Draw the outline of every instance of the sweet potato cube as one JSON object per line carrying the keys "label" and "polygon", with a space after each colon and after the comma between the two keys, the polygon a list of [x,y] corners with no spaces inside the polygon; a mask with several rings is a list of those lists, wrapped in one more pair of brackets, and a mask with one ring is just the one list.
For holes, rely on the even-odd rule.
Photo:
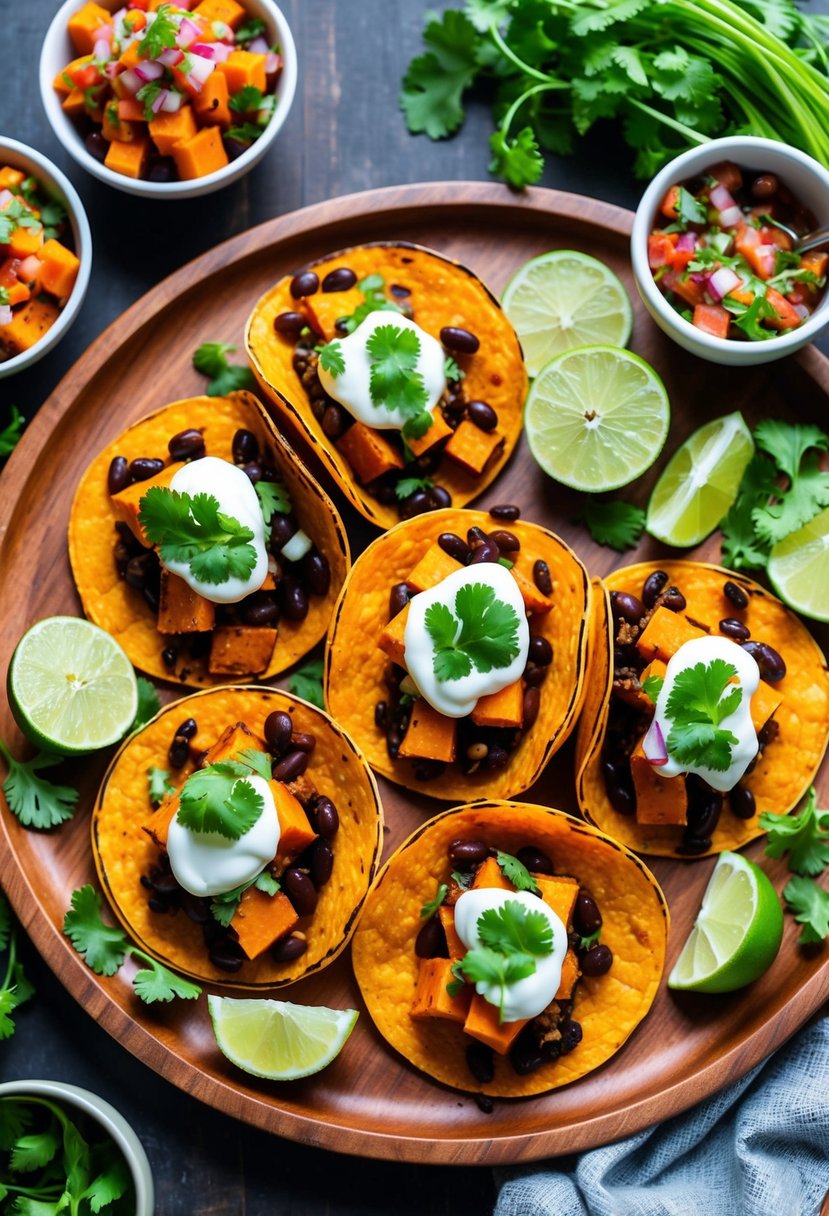
{"label": "sweet potato cube", "polygon": [[211,674],[232,676],[263,673],[267,668],[272,656],[277,637],[277,630],[268,628],[230,625],[217,627],[213,632],[208,667]]}
{"label": "sweet potato cube", "polygon": [[40,255],[44,242],[44,233],[42,227],[19,227],[14,230],[8,245],[11,256],[22,259],[34,254]]}
{"label": "sweet potato cube", "polygon": [[133,484],[111,496],[111,503],[118,519],[128,525],[135,536],[144,547],[150,547],[147,537],[138,521],[141,500],[151,487],[168,487],[175,474],[182,466],[183,462],[173,462],[153,477]]}
{"label": "sweet potato cube", "polygon": [[221,72],[226,76],[229,93],[231,97],[247,86],[255,87],[264,93],[267,86],[265,62],[267,56],[243,50],[235,50],[222,62],[217,64],[216,70]]}
{"label": "sweet potato cube", "polygon": [[471,889],[491,888],[509,891],[514,891],[515,887],[505,876],[496,858],[489,856],[479,867],[471,885]]}
{"label": "sweet potato cube", "polygon": [[58,318],[59,310],[53,303],[35,298],[31,299],[13,315],[12,321],[0,328],[0,345],[13,355],[32,347],[41,339]]}
{"label": "sweet potato cube", "polygon": [[463,420],[455,430],[444,450],[445,455],[461,467],[474,476],[480,476],[488,465],[503,448],[506,439],[495,431],[485,432],[468,420]]}
{"label": "sweet potato cube", "polygon": [[172,156],[174,146],[178,143],[192,139],[198,130],[192,106],[184,104],[174,113],[159,113],[149,124],[150,136],[162,156]]}
{"label": "sweet potato cube", "polygon": [[454,907],[444,904],[438,908],[438,916],[445,933],[450,959],[455,960],[463,957],[467,951],[455,928],[455,922]]}
{"label": "sweet potato cube", "polygon": [[107,167],[116,172],[134,179],[139,179],[143,176],[149,155],[150,145],[149,139],[145,137],[128,142],[119,140],[111,140],[104,162]]}
{"label": "sweet potato cube", "polygon": [[[143,109],[134,101],[124,103],[113,99],[103,108],[102,136],[108,141],[117,140],[124,142],[133,142],[143,136],[146,126],[143,116]],[[120,108],[123,104],[127,106],[126,112],[132,118],[123,118],[120,113]],[[141,121],[135,119],[136,111]]]}
{"label": "sweet potato cube", "polygon": [[204,758],[204,765],[208,766],[227,760],[236,758],[240,753],[250,749],[261,751],[265,749],[265,743],[263,739],[255,734],[241,721],[227,726],[219,737],[207,751]]}
{"label": "sweet potato cube", "polygon": [[235,30],[241,23],[246,14],[245,9],[234,0],[202,0],[192,11],[194,16],[201,17],[208,23],[215,21],[223,22]]}
{"label": "sweet potato cube", "polygon": [[469,1012],[464,1023],[464,1033],[489,1046],[499,1055],[506,1055],[516,1037],[529,1019],[521,1019],[516,1021],[499,1023],[499,1009],[478,993],[474,993],[470,1005]]}
{"label": "sweet potato cube", "polygon": [[30,299],[32,293],[27,285],[17,281],[5,288],[6,294],[6,302],[13,307]]}
{"label": "sweet potato cube", "polygon": [[660,775],[660,769],[652,765],[645,756],[641,739],[631,755],[631,772],[636,798],[636,822],[651,825],[684,825],[687,821],[687,793],[683,776],[669,777]]}
{"label": "sweet potato cube", "polygon": [[211,632],[215,623],[215,605],[194,591],[185,580],[162,568],[160,586],[157,628],[159,632],[167,634]]}
{"label": "sweet potato cube", "polygon": [[688,641],[706,636],[704,631],[691,624],[681,615],[659,605],[654,612],[645,629],[638,639],[636,645],[640,655],[649,662],[656,657],[666,664],[682,645]]}
{"label": "sweet potato cube", "polygon": [[414,757],[449,763],[454,761],[456,755],[457,719],[447,717],[436,710],[421,696],[412,705],[409,727],[399,749],[399,755],[405,758]]}
{"label": "sweet potato cube", "polygon": [[378,640],[378,645],[398,666],[405,667],[405,653],[404,636],[406,623],[408,616],[409,607],[407,604],[388,624]]}
{"label": "sweet potato cube", "polygon": [[74,119],[86,114],[84,95],[81,89],[73,88],[65,97],[62,103],[62,110],[69,115],[69,117]]}
{"label": "sweet potato cube", "polygon": [[101,6],[89,0],[68,20],[67,29],[71,42],[79,55],[87,55],[93,51],[97,31],[100,27],[110,24],[112,19],[112,14]]}
{"label": "sweet potato cube", "polygon": [[539,874],[533,874],[544,901],[558,916],[566,928],[570,923],[579,889],[579,884],[576,879],[564,876],[554,876]]}
{"label": "sweet potato cube", "polygon": [[226,76],[222,73],[214,71],[203,84],[202,91],[193,98],[193,107],[202,124],[230,126],[231,120],[231,113],[229,107],[229,93]]}
{"label": "sweet potato cube", "polygon": [[171,150],[181,180],[192,180],[215,172],[229,163],[219,130],[215,127],[204,127],[190,138],[174,144]]}
{"label": "sweet potato cube", "polygon": [[[336,329],[336,322],[342,318],[351,316],[364,301],[363,292],[356,285],[346,290],[338,292],[318,292],[314,296],[304,297],[297,301],[296,308],[307,318],[310,328],[320,337],[329,342],[342,336]],[[393,313],[389,318],[393,321]]]}
{"label": "sweet potato cube", "polygon": [[407,576],[405,580],[408,586],[416,592],[427,590],[435,587],[449,575],[463,568],[460,562],[445,552],[438,543],[434,542],[426,551],[423,556]]}
{"label": "sweet potato cube", "polygon": [[280,837],[277,853],[279,864],[288,864],[301,854],[317,837],[317,833],[312,829],[305,811],[298,799],[284,783],[274,780],[269,783],[276,807],[280,828]]}
{"label": "sweet potato cube", "polygon": [[471,713],[472,721],[478,726],[520,729],[523,721],[523,698],[524,692],[523,683],[521,678],[497,692],[480,697]]}
{"label": "sweet potato cube", "polygon": [[291,931],[300,920],[287,896],[281,890],[272,896],[252,885],[243,893],[230,923],[236,933],[241,947],[248,959],[256,958],[276,941]]}
{"label": "sweet potato cube", "polygon": [[358,482],[363,485],[371,482],[388,472],[403,468],[403,460],[398,451],[382,433],[356,421],[336,442],[336,446],[348,462]]}
{"label": "sweet potato cube", "polygon": [[579,969],[577,956],[572,949],[568,949],[562,964],[562,968],[560,984],[555,996],[554,1000],[568,1000],[571,996],[574,987],[581,974]]}
{"label": "sweet potato cube", "polygon": [[407,444],[415,456],[419,456],[433,448],[436,444],[452,435],[453,431],[446,421],[440,409],[436,407],[432,413],[432,424],[420,438],[407,438]]}
{"label": "sweet potato cube", "polygon": [[519,588],[527,613],[531,615],[541,615],[550,611],[554,605],[554,597],[543,594],[536,586],[535,582],[520,569],[516,563],[512,568],[511,572]]}
{"label": "sweet potato cube", "polygon": [[21,170],[13,168],[10,166],[2,166],[0,169],[0,190],[5,189],[13,190],[22,184],[25,179],[25,173]]}
{"label": "sweet potato cube", "polygon": [[117,101],[117,112],[119,124],[125,125],[130,124],[132,130],[135,131],[135,124],[146,123],[146,120],[143,106],[132,97],[126,97]]}
{"label": "sweet potato cube", "polygon": [[152,818],[146,823],[142,825],[143,830],[149,835],[159,850],[165,850],[167,842],[170,824],[178,811],[180,803],[179,794],[175,793],[165,798],[154,812]]}
{"label": "sweet potato cube", "polygon": [[410,1015],[416,1019],[435,1017],[445,1018],[460,1024],[465,1022],[472,997],[472,989],[466,984],[458,995],[452,997],[447,990],[447,985],[455,979],[451,971],[452,959],[434,958],[420,960],[418,980]]}
{"label": "sweet potato cube", "polygon": [[757,689],[751,699],[750,711],[752,723],[757,734],[769,719],[773,716],[783,699],[782,693],[778,690],[777,686],[770,685],[761,679]]}
{"label": "sweet potato cube", "polygon": [[39,286],[60,299],[65,299],[70,295],[76,280],[80,262],[76,255],[57,240],[50,238],[43,245],[38,255],[41,261],[38,277]]}

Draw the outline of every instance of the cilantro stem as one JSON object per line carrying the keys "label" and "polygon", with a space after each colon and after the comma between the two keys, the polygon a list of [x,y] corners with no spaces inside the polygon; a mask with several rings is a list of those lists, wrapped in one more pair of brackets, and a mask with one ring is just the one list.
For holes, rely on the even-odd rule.
{"label": "cilantro stem", "polygon": [[513,119],[522,105],[532,97],[538,95],[555,90],[569,89],[568,84],[547,82],[546,84],[538,84],[528,89],[512,103],[505,115],[500,128],[502,135],[506,138]]}
{"label": "cilantro stem", "polygon": [[494,23],[489,28],[490,35],[495,44],[504,56],[514,64],[523,73],[531,78],[542,82],[549,87],[556,87],[570,90],[570,85],[564,81],[552,85],[550,75],[539,70],[525,63],[506,43]]}
{"label": "cilantro stem", "polygon": [[629,104],[650,116],[696,143],[701,145],[710,142],[710,137],[705,136],[675,119],[633,97],[628,97]]}

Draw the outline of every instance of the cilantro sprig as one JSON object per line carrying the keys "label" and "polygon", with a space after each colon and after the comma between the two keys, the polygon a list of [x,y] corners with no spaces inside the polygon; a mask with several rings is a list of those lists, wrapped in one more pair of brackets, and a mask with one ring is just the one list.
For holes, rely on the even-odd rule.
{"label": "cilantro sprig", "polygon": [[180,792],[180,805],[176,817],[182,825],[195,832],[216,833],[230,840],[237,840],[254,826],[264,810],[264,800],[248,779],[254,774],[271,780],[271,765],[269,757],[265,753],[249,749],[241,753],[237,759],[219,762],[194,772],[186,781]]}
{"label": "cilantro sprig", "polygon": [[200,987],[173,973],[131,942],[121,928],[106,924],[101,917],[101,900],[90,883],[72,892],[70,910],[65,914],[63,930],[76,950],[84,957],[88,966],[98,975],[112,976],[117,972],[129,955],[146,963],[147,967],[135,972],[132,983],[138,997],[147,1004],[170,1001],[174,998],[195,999],[202,993]]}
{"label": "cilantro sprig", "polygon": [[474,668],[483,673],[509,666],[519,653],[518,634],[519,619],[514,607],[497,598],[492,587],[484,583],[472,583],[460,587],[455,595],[454,612],[440,601],[430,605],[425,614],[425,626],[434,644],[433,670],[439,682],[457,680],[469,675]]}
{"label": "cilantro sprig", "polygon": [[815,880],[829,865],[829,809],[818,808],[816,790],[812,786],[806,795],[805,804],[799,814],[777,815],[762,812],[758,821],[760,827],[769,834],[765,850],[767,855],[776,858],[787,856],[788,867],[796,876],[790,879],[783,891],[784,898],[796,921],[803,926],[799,941],[802,945],[820,942],[829,935],[829,894]]}
{"label": "cilantro sprig", "polygon": [[323,686],[324,660],[316,659],[308,662],[294,672],[289,678],[289,691],[321,709],[325,709]]}
{"label": "cilantro sprig", "polygon": [[503,851],[498,851],[496,855],[497,862],[505,878],[515,886],[517,890],[526,891],[535,895],[539,889],[538,884],[526,867],[517,857]]}
{"label": "cilantro sprig", "polygon": [[179,26],[172,18],[173,6],[169,4],[163,4],[156,10],[154,19],[147,26],[144,35],[139,44],[139,55],[144,59],[156,59],[165,48],[175,48]]}
{"label": "cilantro sprig", "polygon": [[367,316],[376,311],[389,311],[399,315],[402,310],[390,299],[385,294],[383,277],[378,274],[372,274],[359,281],[356,286],[363,296],[363,302],[359,304],[353,313],[341,319],[340,324],[345,333],[351,334]]}
{"label": "cilantro sprig", "polygon": [[46,752],[40,752],[27,762],[15,760],[4,742],[0,738],[0,755],[6,762],[8,773],[2,788],[9,808],[23,826],[46,831],[72,818],[79,795],[77,790],[67,785],[57,785],[40,776],[40,770],[52,767],[60,763],[63,757]]}
{"label": "cilantro sprig", "polygon": [[405,420],[402,430],[404,437],[420,438],[432,424],[432,416],[426,408],[428,394],[422,374],[416,369],[421,350],[421,340],[414,330],[389,324],[378,326],[366,341],[366,349],[370,360],[369,391],[372,402],[376,407],[400,412]]}
{"label": "cilantro sprig", "polygon": [[237,349],[235,345],[217,342],[207,342],[200,345],[194,354],[192,362],[195,369],[208,378],[207,396],[224,396],[233,391],[251,389],[255,388],[255,379],[250,367],[228,363],[227,355]]}
{"label": "cilantro sprig", "polygon": [[620,500],[604,501],[588,495],[584,504],[583,518],[594,541],[602,545],[608,546],[620,552],[636,546],[640,539],[646,522],[646,510]]}
{"label": "cilantro sprig", "polygon": [[445,899],[449,889],[448,884],[443,882],[438,884],[434,897],[430,900],[423,904],[420,910],[420,916],[424,919],[429,919],[435,915]]}
{"label": "cilantro sprig", "polygon": [[395,485],[395,496],[400,501],[404,500],[416,492],[422,490],[431,490],[435,484],[431,478],[425,477],[421,478],[415,477],[401,478]]}
{"label": "cilantro sprig", "polygon": [[0,988],[0,1040],[8,1039],[15,1032],[15,1023],[12,1015],[17,1008],[30,998],[34,991],[33,986],[24,974],[23,968],[17,957],[17,947],[18,933],[17,924],[5,894],[0,893],[0,952],[8,952],[5,970]]}
{"label": "cilantro sprig", "polygon": [[722,720],[737,709],[743,697],[743,688],[731,683],[738,674],[735,666],[722,659],[714,659],[708,664],[701,662],[679,672],[675,679],[666,703],[666,716],[672,721],[666,744],[669,755],[681,764],[702,766],[717,771],[726,771],[731,763],[732,750],[739,742],[732,732],[720,726]]}
{"label": "cilantro sprig", "polygon": [[808,877],[794,876],[783,889],[783,896],[789,908],[793,912],[795,921],[803,926],[798,941],[802,944],[815,944],[824,940],[829,934],[829,893]]}
{"label": "cilantro sprig", "polygon": [[12,405],[10,409],[10,415],[8,423],[0,430],[0,458],[4,458],[11,454],[21,437],[25,423],[25,419],[16,406]]}
{"label": "cilantro sprig", "polygon": [[228,891],[212,897],[210,907],[212,918],[225,927],[229,926],[237,910],[243,894],[252,886],[272,897],[280,890],[280,884],[266,868],[252,879]]}
{"label": "cilantro sprig", "polygon": [[234,578],[247,579],[256,565],[256,551],[250,543],[254,535],[251,529],[220,510],[220,504],[214,496],[204,493],[192,495],[155,485],[140,500],[139,521],[150,543],[158,546],[162,563],[181,562],[188,565],[194,578],[207,584],[218,585]]}
{"label": "cilantro sprig", "polygon": [[553,932],[547,916],[541,911],[528,910],[519,900],[508,900],[499,907],[485,910],[478,919],[476,927],[480,945],[474,947],[452,966],[452,973],[460,982],[467,980],[494,988],[498,994],[499,1021],[503,1022],[507,987],[535,973],[538,959],[551,955],[553,948]]}
{"label": "cilantro sprig", "polygon": [[333,340],[322,347],[319,354],[319,363],[322,369],[335,379],[344,373],[346,366],[341,344],[339,340]]}

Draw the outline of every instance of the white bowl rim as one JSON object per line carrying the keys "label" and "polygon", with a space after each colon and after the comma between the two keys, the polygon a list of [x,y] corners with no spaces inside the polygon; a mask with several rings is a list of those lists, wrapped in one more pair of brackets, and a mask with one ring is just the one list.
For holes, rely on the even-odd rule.
{"label": "white bowl rim", "polygon": [[725,136],[684,151],[663,167],[646,187],[635,213],[631,237],[631,258],[637,285],[649,303],[671,328],[701,350],[729,356],[729,363],[748,365],[762,361],[756,358],[761,349],[767,362],[806,346],[829,322],[829,284],[815,312],[799,327],[759,345],[753,342],[742,343],[708,334],[686,320],[667,301],[657,286],[647,260],[647,238],[652,228],[657,203],[669,187],[687,176],[686,166],[704,161],[716,163],[730,153],[735,160],[741,152],[773,153],[809,170],[819,183],[822,179],[827,195],[827,216],[823,222],[829,221],[829,171],[811,156],[787,144],[757,136]]}
{"label": "white bowl rim", "polygon": [[75,284],[66,303],[54,324],[32,347],[0,363],[0,378],[4,378],[33,364],[49,351],[60,339],[75,319],[83,302],[90,279],[92,260],[92,239],[90,225],[82,202],[75,188],[62,171],[43,154],[30,146],[12,138],[0,134],[0,160],[7,151],[33,166],[32,174],[46,192],[50,194],[50,183],[42,179],[45,175],[63,195],[67,204],[67,213],[73,233],[75,248],[80,264]]}
{"label": "white bowl rim", "polygon": [[[161,183],[127,177],[108,168],[89,153],[71,121],[64,113],[52,83],[57,71],[54,53],[62,39],[69,40],[66,31],[68,19],[80,6],[82,0],[64,0],[46,31],[42,46],[39,65],[39,83],[42,104],[55,137],[80,166],[99,180],[124,192],[146,198],[188,199],[213,192],[239,179],[262,159],[287,119],[294,99],[298,76],[297,52],[291,28],[281,8],[272,0],[244,0],[250,7],[260,9],[272,19],[282,51],[283,67],[277,91],[279,103],[262,135],[241,155],[213,173],[192,180]],[[122,0],[99,0],[103,7],[116,11]],[[68,61],[62,56],[59,62],[62,67]],[[74,52],[70,45],[68,52],[71,58]]]}
{"label": "white bowl rim", "polygon": [[96,1093],[68,1082],[44,1079],[0,1081],[0,1097],[21,1096],[46,1097],[65,1102],[82,1110],[100,1125],[116,1144],[127,1162],[136,1192],[136,1216],[154,1216],[154,1188],[151,1167],[143,1145],[132,1127],[117,1109]]}

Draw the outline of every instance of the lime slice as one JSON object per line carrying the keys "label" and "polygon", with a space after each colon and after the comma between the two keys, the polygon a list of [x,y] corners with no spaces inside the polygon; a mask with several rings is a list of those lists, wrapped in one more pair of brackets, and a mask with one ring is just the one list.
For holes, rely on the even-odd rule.
{"label": "lime slice", "polygon": [[829,600],[825,591],[829,586],[829,506],[805,525],[785,537],[772,548],[768,563],[768,574],[772,584],[782,600],[793,609],[810,618],[825,622],[829,621]]}
{"label": "lime slice", "polygon": [[668,979],[668,988],[711,993],[729,992],[751,983],[767,970],[778,953],[783,931],[783,912],[773,885],[761,868],[740,854],[724,851],[718,858],[710,879],[694,926]]}
{"label": "lime slice", "polygon": [[665,442],[671,417],[666,390],[656,372],[639,356],[615,347],[605,345],[585,347],[559,355],[543,367],[530,389],[525,409],[525,429],[531,452],[544,471],[567,486],[584,491],[612,490],[633,481],[653,463]]}
{"label": "lime slice", "polygon": [[715,420],[698,429],[677,449],[659,478],[649,501],[646,528],[650,534],[669,545],[687,547],[698,544],[716,528],[733,504],[745,469],[754,453],[754,443],[749,429],[740,413],[736,412]]}
{"label": "lime slice", "polygon": [[601,344],[624,346],[629,340],[632,327],[632,308],[625,288],[616,275],[603,263],[579,251],[557,250],[532,259],[519,268],[507,285],[502,297],[502,307],[521,340],[528,373],[534,377],[549,360],[566,351],[586,345]]}
{"label": "lime slice", "polygon": [[359,1013],[355,1010],[339,1010],[317,1006],[304,1006],[276,1000],[239,999],[209,995],[208,1005],[218,1046],[224,1055],[234,1064],[253,1075],[275,1080],[292,1080],[316,1073],[329,1064],[341,1051],[356,1022]]}
{"label": "lime slice", "polygon": [[22,732],[40,748],[65,755],[90,752],[108,746],[122,738],[134,720],[138,702],[137,683],[133,666],[121,647],[109,634],[85,619],[72,617],[51,617],[39,621],[24,634],[13,653],[8,674],[8,696],[13,715]]}

